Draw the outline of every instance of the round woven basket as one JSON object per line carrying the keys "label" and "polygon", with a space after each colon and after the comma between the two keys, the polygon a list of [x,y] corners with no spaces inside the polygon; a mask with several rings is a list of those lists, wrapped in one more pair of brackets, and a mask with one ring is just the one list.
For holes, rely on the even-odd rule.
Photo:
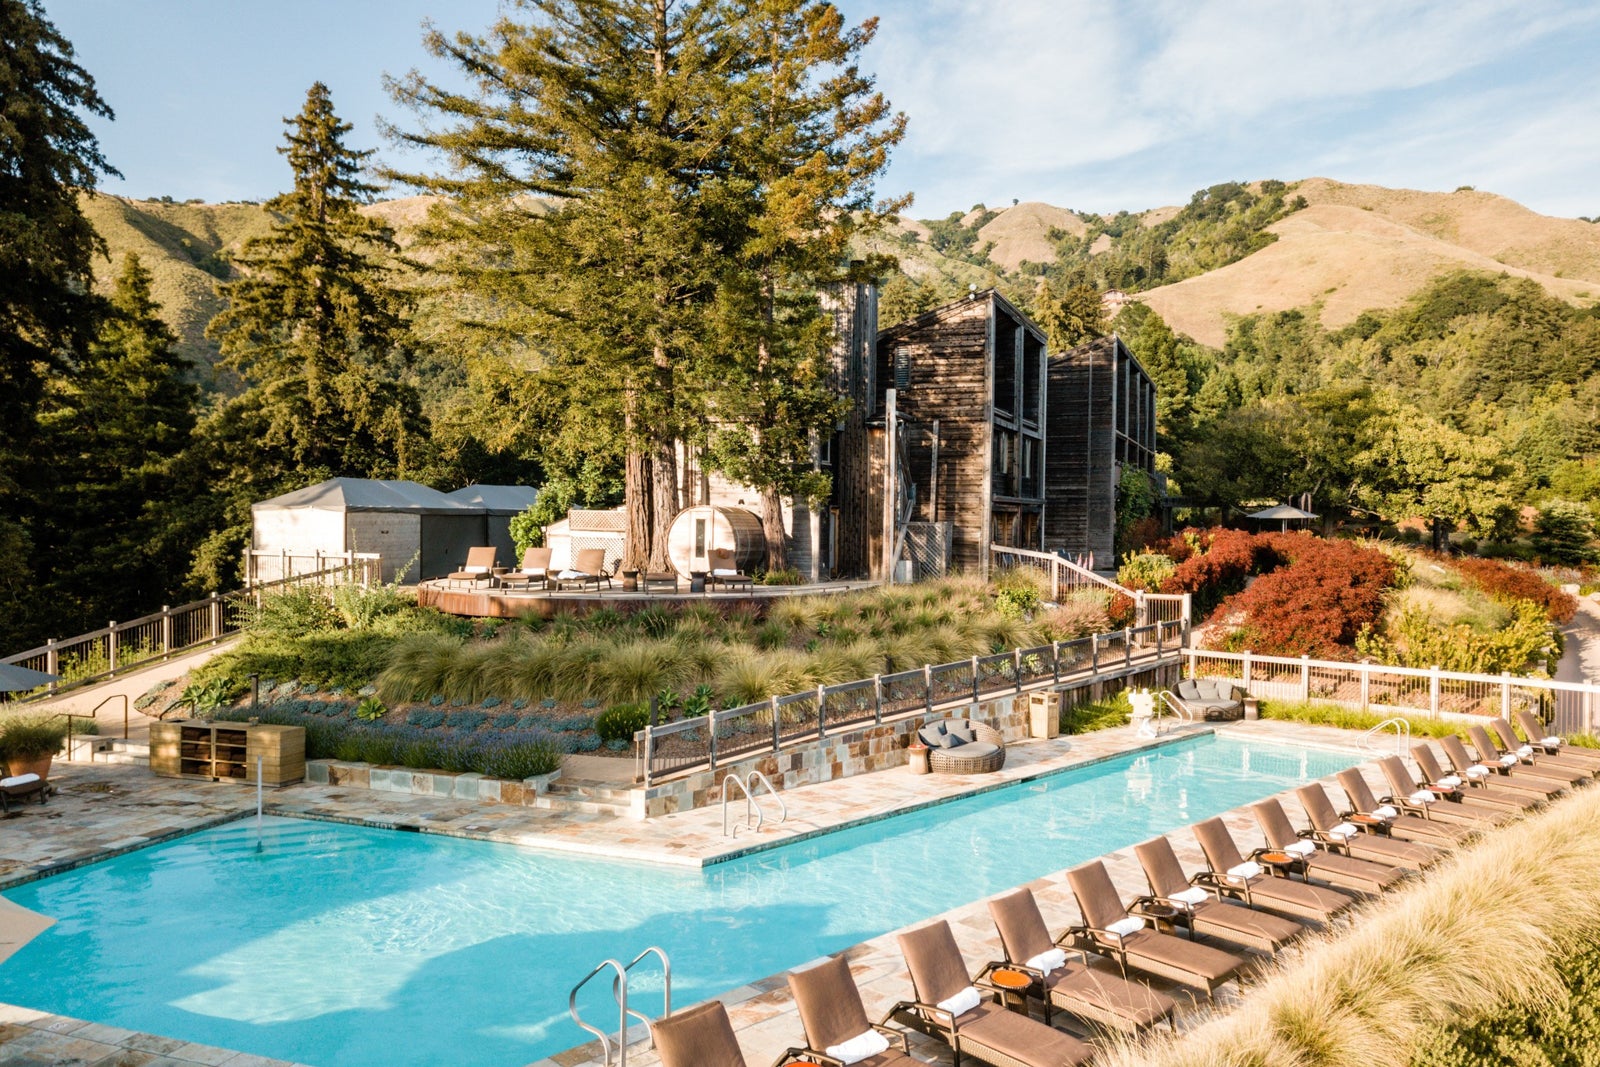
{"label": "round woven basket", "polygon": [[995,746],[995,750],[985,755],[973,756],[963,756],[963,749],[968,746],[959,746],[953,749],[932,748],[929,753],[930,769],[933,773],[956,774],[970,774],[989,773],[1000,769],[1004,766],[1006,755],[1003,738],[999,731],[988,725],[970,720],[966,720],[976,742],[985,742]]}

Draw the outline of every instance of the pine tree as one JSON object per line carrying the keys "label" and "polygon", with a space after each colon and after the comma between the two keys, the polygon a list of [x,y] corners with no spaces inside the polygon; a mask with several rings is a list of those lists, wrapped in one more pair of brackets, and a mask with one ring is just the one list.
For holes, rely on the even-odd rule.
{"label": "pine tree", "polygon": [[1047,282],[1041,282],[1035,300],[1036,318],[1047,333],[1050,349],[1057,352],[1067,351],[1110,333],[1100,295],[1093,287],[1086,284],[1073,285],[1059,292]]}
{"label": "pine tree", "polygon": [[31,642],[45,624],[50,598],[40,596],[30,560],[41,542],[29,528],[56,503],[48,495],[49,462],[41,462],[37,416],[48,378],[68,371],[93,334],[99,304],[91,292],[91,260],[104,246],[78,207],[79,193],[92,191],[99,176],[117,174],[105,160],[84,116],[113,117],[87,72],[75,62],[72,46],[47,19],[39,0],[0,0],[0,648]]}
{"label": "pine tree", "polygon": [[[816,287],[842,278],[852,238],[880,228],[911,199],[873,203],[873,187],[906,125],[856,64],[876,30],[875,19],[852,30],[832,4],[815,0],[755,0],[738,23],[739,51],[748,67],[729,83],[730,174],[736,186],[747,190],[730,213],[729,253],[718,284],[723,370],[712,398],[711,459],[727,474],[759,491],[769,570],[786,566],[782,497],[808,497],[813,505],[827,494],[827,477],[810,469],[813,447],[842,413],[827,372],[832,328],[816,297]],[[863,276],[879,272],[885,263],[858,266]]]}
{"label": "pine tree", "polygon": [[198,391],[186,378],[188,367],[176,350],[177,339],[151,295],[151,276],[134,253],[127,253],[94,341],[72,374],[58,376],[50,385],[41,417],[46,452],[54,457],[57,505],[46,517],[42,554],[51,575],[84,623],[146,612],[181,585],[185,554],[163,551],[164,507],[177,489],[167,470],[167,461],[189,445]]}
{"label": "pine tree", "polygon": [[[387,265],[398,252],[390,229],[357,210],[377,189],[362,178],[363,163],[373,153],[349,148],[342,140],[352,127],[337,118],[327,86],[319,82],[311,87],[300,115],[284,120],[289,129],[280,152],[288,158],[294,187],[264,205],[280,218],[270,234],[248,240],[234,259],[243,276],[217,287],[229,304],[209,325],[208,334],[220,342],[225,365],[238,371],[250,387],[231,415],[251,420],[259,429],[258,444],[285,478],[310,471],[388,477],[418,458],[421,418],[415,390],[394,380],[393,363],[404,360],[403,306]],[[261,465],[261,455],[242,457],[252,467]]]}
{"label": "pine tree", "polygon": [[484,36],[428,34],[427,47],[468,74],[475,91],[463,94],[432,84],[415,72],[390,84],[395,97],[421,114],[428,129],[395,136],[442,153],[453,165],[450,174],[401,174],[403,180],[451,198],[450,210],[435,212],[430,234],[463,332],[476,345],[533,350],[528,384],[557,398],[565,433],[580,434],[625,454],[625,501],[629,522],[625,566],[668,569],[666,533],[680,506],[675,444],[701,423],[704,391],[716,372],[707,366],[707,307],[721,265],[716,232],[741,193],[726,173],[726,76],[739,62],[728,0],[517,0],[525,21],[503,16]]}

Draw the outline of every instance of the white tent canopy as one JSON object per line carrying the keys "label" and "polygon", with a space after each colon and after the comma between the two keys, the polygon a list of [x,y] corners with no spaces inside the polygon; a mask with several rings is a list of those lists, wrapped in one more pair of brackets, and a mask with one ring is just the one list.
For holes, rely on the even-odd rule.
{"label": "white tent canopy", "polygon": [[1289,521],[1308,521],[1318,519],[1318,515],[1290,505],[1277,505],[1252,513],[1246,516],[1250,519],[1260,521],[1281,521],[1283,531],[1287,531]]}

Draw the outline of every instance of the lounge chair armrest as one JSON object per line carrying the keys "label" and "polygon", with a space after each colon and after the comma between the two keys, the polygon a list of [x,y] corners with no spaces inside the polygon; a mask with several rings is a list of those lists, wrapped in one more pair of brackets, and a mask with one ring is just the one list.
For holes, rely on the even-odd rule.
{"label": "lounge chair armrest", "polygon": [[1344,835],[1336,835],[1325,831],[1313,830],[1305,834],[1308,838],[1323,846],[1325,849],[1347,855],[1349,851],[1349,841]]}
{"label": "lounge chair armrest", "polygon": [[1153,896],[1146,898],[1155,903],[1176,909],[1185,914],[1192,914],[1193,906],[1189,902],[1161,896]]}
{"label": "lounge chair armrest", "polygon": [[909,1055],[909,1046],[906,1032],[897,1028],[888,1026],[882,1023],[873,1024],[872,1028],[890,1040],[892,1046],[897,1046],[903,1054]]}
{"label": "lounge chair armrest", "polygon": [[773,1063],[773,1067],[784,1067],[789,1064],[818,1064],[827,1067],[846,1067],[843,1061],[830,1056],[820,1051],[807,1048],[789,1048]]}

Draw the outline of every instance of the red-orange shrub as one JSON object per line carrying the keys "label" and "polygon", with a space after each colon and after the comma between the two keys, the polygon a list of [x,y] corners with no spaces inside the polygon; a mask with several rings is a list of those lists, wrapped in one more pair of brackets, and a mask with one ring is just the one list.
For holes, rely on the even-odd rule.
{"label": "red-orange shrub", "polygon": [[1570,621],[1577,610],[1577,602],[1573,597],[1553,586],[1531,570],[1495,560],[1472,557],[1464,557],[1447,561],[1488,596],[1501,601],[1530,600],[1540,605],[1552,622],[1562,625]]}
{"label": "red-orange shrub", "polygon": [[1243,616],[1240,625],[1215,639],[1221,646],[1275,655],[1309,655],[1321,658],[1351,658],[1354,639],[1364,626],[1375,625],[1384,613],[1384,593],[1395,579],[1395,564],[1385,553],[1346,542],[1279,534],[1262,536],[1273,540],[1266,550],[1291,558],[1288,564],[1257,578],[1249,588],[1226,599],[1219,608],[1218,617]]}
{"label": "red-orange shrub", "polygon": [[1231,594],[1243,589],[1248,577],[1277,567],[1292,556],[1298,542],[1314,540],[1303,535],[1254,534],[1232,529],[1217,529],[1201,542],[1203,550],[1182,560],[1177,569],[1162,585],[1161,593],[1193,593],[1196,614],[1204,616]]}

